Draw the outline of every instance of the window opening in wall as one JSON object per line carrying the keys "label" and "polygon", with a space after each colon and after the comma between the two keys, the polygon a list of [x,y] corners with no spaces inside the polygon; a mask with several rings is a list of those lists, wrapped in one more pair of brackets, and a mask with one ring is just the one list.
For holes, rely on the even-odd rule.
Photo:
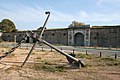
{"label": "window opening in wall", "polygon": [[65,36],[66,34],[67,33],[62,34]]}
{"label": "window opening in wall", "polygon": [[98,39],[99,37],[99,33],[97,31],[95,34],[95,38],[93,39]]}
{"label": "window opening in wall", "polygon": [[10,35],[7,36],[10,37]]}
{"label": "window opening in wall", "polygon": [[99,33],[96,33],[97,37],[99,37]]}
{"label": "window opening in wall", "polygon": [[21,36],[21,34],[18,35]]}
{"label": "window opening in wall", "polygon": [[94,39],[97,39],[97,37],[94,37]]}
{"label": "window opening in wall", "polygon": [[54,33],[52,33],[52,36],[54,36]]}

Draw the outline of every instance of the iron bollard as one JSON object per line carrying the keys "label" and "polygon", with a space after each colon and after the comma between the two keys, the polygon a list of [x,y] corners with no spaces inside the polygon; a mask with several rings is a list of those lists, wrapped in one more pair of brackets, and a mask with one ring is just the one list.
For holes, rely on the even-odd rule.
{"label": "iron bollard", "polygon": [[88,55],[87,50],[86,51],[86,55]]}
{"label": "iron bollard", "polygon": [[73,55],[74,53],[74,48],[73,50]]}
{"label": "iron bollard", "polygon": [[42,50],[43,52],[43,48],[42,46]]}
{"label": "iron bollard", "polygon": [[115,59],[117,59],[117,54],[115,54]]}
{"label": "iron bollard", "polygon": [[20,48],[21,50],[21,46],[20,44]]}
{"label": "iron bollard", "polygon": [[102,57],[102,53],[100,51],[100,57]]}
{"label": "iron bollard", "polygon": [[51,51],[52,53],[52,49],[51,47]]}

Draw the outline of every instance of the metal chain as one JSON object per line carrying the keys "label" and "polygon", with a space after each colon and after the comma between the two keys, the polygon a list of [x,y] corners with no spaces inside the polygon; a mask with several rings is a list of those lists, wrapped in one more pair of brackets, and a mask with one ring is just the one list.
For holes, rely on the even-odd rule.
{"label": "metal chain", "polygon": [[29,35],[26,31],[26,33],[21,41],[16,44],[13,48],[10,49],[12,50],[6,51],[1,57],[0,55],[0,60],[5,57],[9,54],[13,52],[14,52],[14,50],[20,46],[22,42],[24,42],[28,39],[26,38],[30,36]]}

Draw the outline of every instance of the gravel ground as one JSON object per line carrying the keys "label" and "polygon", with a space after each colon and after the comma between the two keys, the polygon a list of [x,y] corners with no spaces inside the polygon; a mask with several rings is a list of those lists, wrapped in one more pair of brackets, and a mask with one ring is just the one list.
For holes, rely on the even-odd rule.
{"label": "gravel ground", "polygon": [[[68,63],[65,57],[57,52],[53,51],[53,52],[48,51],[34,50],[29,59],[26,65],[22,67],[20,67],[26,56],[29,51],[29,49],[21,48],[23,49],[18,48],[20,49],[16,49],[15,52],[14,52],[0,61],[0,80],[120,80],[120,60],[114,60],[110,59],[109,62],[107,59],[103,59],[95,57],[88,57],[84,58],[84,62],[86,63],[86,67],[83,67],[79,69],[73,69]],[[5,51],[11,49],[9,48],[0,48],[0,54],[2,55]],[[78,52],[77,54],[79,54]]]}

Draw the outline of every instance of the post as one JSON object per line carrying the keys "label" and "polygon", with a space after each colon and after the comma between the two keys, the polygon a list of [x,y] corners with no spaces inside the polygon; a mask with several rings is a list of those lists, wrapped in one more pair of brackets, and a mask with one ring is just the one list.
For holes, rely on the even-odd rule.
{"label": "post", "polygon": [[88,55],[87,50],[86,51],[86,55]]}
{"label": "post", "polygon": [[51,51],[52,53],[52,49],[51,47]]}
{"label": "post", "polygon": [[100,57],[102,57],[102,53],[100,51]]}
{"label": "post", "polygon": [[21,46],[20,44],[20,48],[21,50]]}
{"label": "post", "polygon": [[73,50],[73,55],[74,53],[74,48]]}
{"label": "post", "polygon": [[62,52],[62,47],[61,50]]}
{"label": "post", "polygon": [[43,48],[42,46],[42,50],[43,52]]}
{"label": "post", "polygon": [[115,54],[115,59],[117,59],[117,54]]}

